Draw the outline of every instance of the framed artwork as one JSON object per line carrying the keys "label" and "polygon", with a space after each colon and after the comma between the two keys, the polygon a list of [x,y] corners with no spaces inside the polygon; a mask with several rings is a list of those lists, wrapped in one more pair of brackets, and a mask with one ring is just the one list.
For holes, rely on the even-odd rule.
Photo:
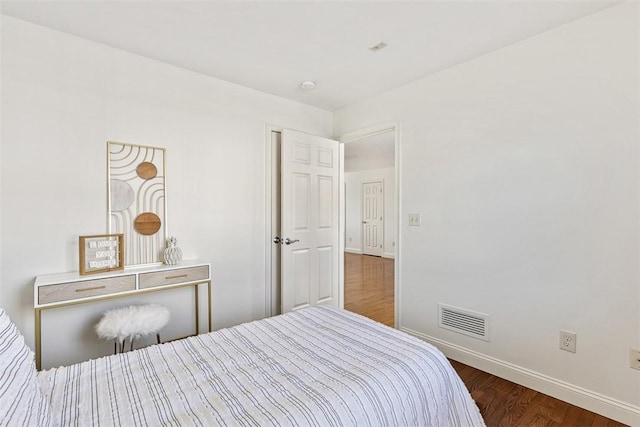
{"label": "framed artwork", "polygon": [[108,180],[109,184],[108,195],[109,233],[121,234],[125,235],[125,266],[161,263],[167,235],[166,224],[166,160],[165,149],[111,141],[107,143],[108,159]]}
{"label": "framed artwork", "polygon": [[79,271],[81,275],[111,271],[112,270],[122,270],[124,267],[124,250],[123,246],[124,234],[109,234],[105,235],[79,236]]}

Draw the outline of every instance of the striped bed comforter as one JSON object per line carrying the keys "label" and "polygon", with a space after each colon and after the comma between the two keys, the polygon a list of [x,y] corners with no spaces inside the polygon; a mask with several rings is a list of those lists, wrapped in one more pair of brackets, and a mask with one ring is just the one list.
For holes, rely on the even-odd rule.
{"label": "striped bed comforter", "polygon": [[422,426],[485,426],[478,410],[465,387],[442,353],[427,343],[358,315],[336,308],[314,307],[202,335],[126,353],[41,372],[39,379],[49,398],[55,424],[66,426],[184,426],[243,425],[247,426],[294,425],[312,426],[399,425]]}

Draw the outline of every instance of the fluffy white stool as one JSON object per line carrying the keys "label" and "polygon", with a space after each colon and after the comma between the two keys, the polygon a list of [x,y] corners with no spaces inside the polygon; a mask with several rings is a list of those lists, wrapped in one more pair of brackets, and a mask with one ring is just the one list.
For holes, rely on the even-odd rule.
{"label": "fluffy white stool", "polygon": [[156,334],[158,345],[160,341],[159,331],[169,322],[170,313],[167,308],[156,304],[147,304],[149,305],[130,306],[113,309],[106,312],[98,323],[95,328],[98,335],[101,339],[115,340],[114,347],[114,354],[118,352],[118,344],[120,348],[120,352],[124,352],[125,343],[128,338],[130,341],[130,350],[132,350],[134,341],[139,338],[150,335]]}

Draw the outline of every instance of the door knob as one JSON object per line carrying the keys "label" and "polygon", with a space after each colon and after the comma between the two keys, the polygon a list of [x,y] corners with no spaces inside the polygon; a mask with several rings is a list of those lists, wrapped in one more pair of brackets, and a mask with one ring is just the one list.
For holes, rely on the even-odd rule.
{"label": "door knob", "polygon": [[280,237],[276,236],[277,237],[274,237],[272,241],[274,242],[272,243],[278,244],[282,243],[282,239]]}
{"label": "door knob", "polygon": [[367,224],[367,221],[362,221],[363,224]]}
{"label": "door knob", "polygon": [[293,243],[299,242],[299,239],[292,240],[287,237],[283,240],[284,244],[289,245]]}

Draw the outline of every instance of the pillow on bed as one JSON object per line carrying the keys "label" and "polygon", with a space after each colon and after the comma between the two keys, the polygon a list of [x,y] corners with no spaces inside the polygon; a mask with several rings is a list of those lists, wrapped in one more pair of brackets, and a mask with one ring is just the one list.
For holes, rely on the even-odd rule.
{"label": "pillow on bed", "polygon": [[35,366],[33,353],[25,343],[23,337],[4,310],[0,308],[0,426],[47,426],[51,425],[49,404],[39,385]]}

